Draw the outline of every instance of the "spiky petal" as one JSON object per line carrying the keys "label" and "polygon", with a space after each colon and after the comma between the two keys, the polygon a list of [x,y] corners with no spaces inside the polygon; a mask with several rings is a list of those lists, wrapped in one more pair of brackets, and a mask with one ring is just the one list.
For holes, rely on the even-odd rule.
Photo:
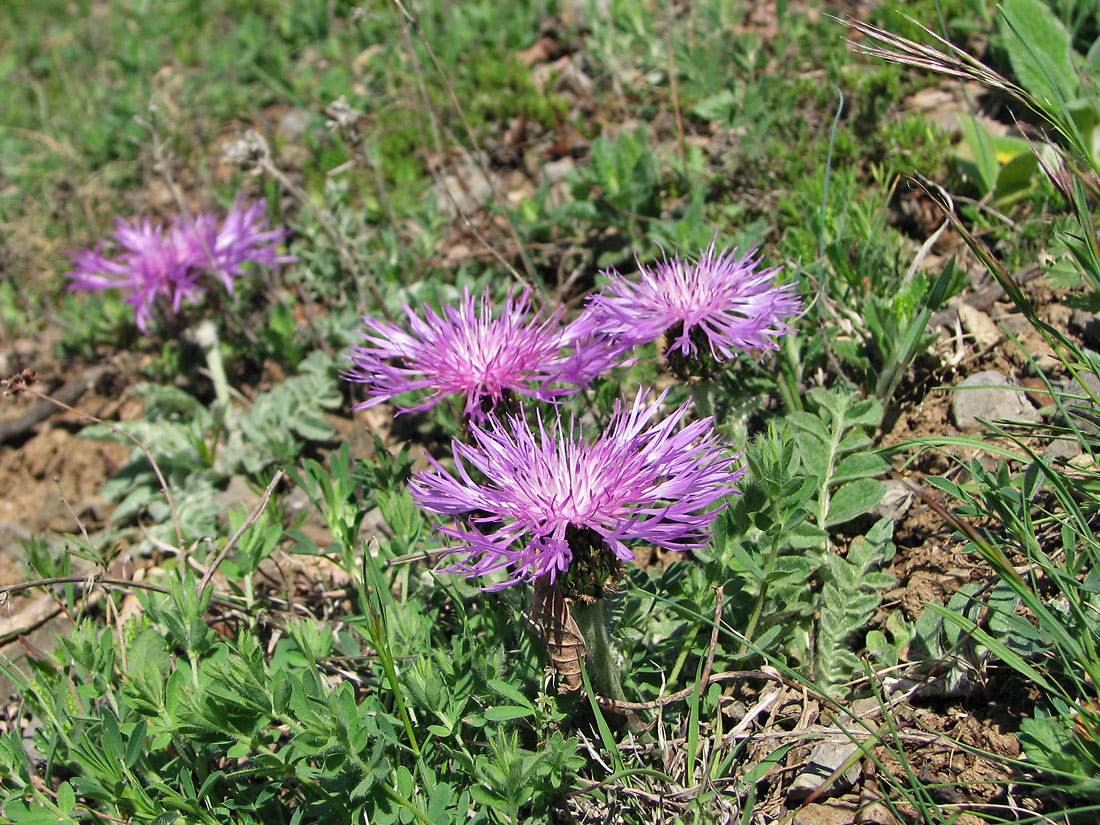
{"label": "spiky petal", "polygon": [[166,228],[145,218],[129,222],[120,218],[106,243],[72,254],[71,290],[123,289],[127,292],[126,301],[134,307],[139,330],[147,331],[156,301],[161,296],[170,303],[173,312],[178,312],[184,300],[194,301],[207,290],[199,281],[208,272],[216,273],[232,295],[233,279],[243,274],[242,266],[247,260],[270,266],[294,259],[276,254],[275,245],[287,235],[283,229],[267,229],[267,220],[263,216],[266,202],[262,199],[250,204],[241,197],[220,224],[214,214],[204,213],[187,220],[177,219]]}
{"label": "spiky petal", "polygon": [[611,367],[617,357],[606,341],[588,341],[577,326],[562,324],[562,308],[548,314],[530,311],[530,291],[515,296],[509,292],[501,312],[494,313],[488,288],[477,300],[465,289],[458,306],[444,306],[441,314],[426,306],[420,314],[405,305],[406,327],[373,318],[363,318],[367,330],[360,333],[367,343],[350,349],[346,355],[354,366],[343,373],[347,380],[364,384],[367,398],[358,408],[368,407],[407,393],[418,393],[415,405],[399,407],[402,413],[427,409],[451,394],[463,396],[465,416],[472,421],[482,420],[509,392],[549,401],[588,385],[595,376]]}
{"label": "spiky petal", "polygon": [[134,307],[137,325],[142,332],[147,332],[155,301],[161,296],[169,301],[174,312],[178,310],[184,300],[195,301],[206,290],[196,281],[201,272],[196,267],[195,246],[191,232],[181,223],[165,229],[147,219],[128,222],[120,218],[107,246],[110,254],[104,255],[102,243],[73,255],[74,264],[69,290],[86,290],[122,289],[128,292],[125,300]]}
{"label": "spiky petal", "polygon": [[713,242],[695,262],[679,257],[666,258],[650,267],[639,264],[638,280],[627,279],[613,270],[606,272],[609,280],[601,292],[591,299],[582,319],[592,333],[612,336],[627,346],[650,342],[671,329],[675,336],[664,355],[677,351],[684,356],[696,356],[699,343],[705,340],[710,356],[717,361],[728,361],[747,350],[776,349],[776,338],[793,330],[787,321],[803,308],[792,284],[776,284],[777,268],[761,268],[753,250],[739,256],[736,249],[718,252]]}
{"label": "spiky petal", "polygon": [[665,392],[647,404],[648,391],[640,391],[633,402],[618,401],[607,429],[590,439],[576,421],[564,424],[560,416],[548,426],[537,416],[534,428],[525,416],[512,416],[503,421],[492,415],[483,426],[470,426],[471,444],[454,440],[455,468],[450,472],[430,458],[433,468],[416,474],[409,486],[414,498],[424,510],[465,520],[440,530],[465,545],[450,552],[466,554],[464,559],[446,569],[472,577],[506,569],[508,578],[488,590],[546,575],[551,583],[569,567],[574,555],[569,536],[596,534],[619,560],[635,558],[627,543],[639,541],[677,551],[702,545],[723,501],[744,473],[708,418],[679,427],[689,408],[686,403],[660,422],[656,420]]}
{"label": "spiky petal", "polygon": [[285,229],[268,227],[265,199],[260,199],[250,204],[240,195],[237,199],[219,226],[215,215],[208,214],[199,215],[194,222],[195,237],[201,242],[199,251],[206,266],[220,276],[228,293],[232,296],[234,279],[244,274],[243,264],[250,262],[273,268],[278,264],[295,260],[293,256],[279,256],[275,247],[288,235]]}

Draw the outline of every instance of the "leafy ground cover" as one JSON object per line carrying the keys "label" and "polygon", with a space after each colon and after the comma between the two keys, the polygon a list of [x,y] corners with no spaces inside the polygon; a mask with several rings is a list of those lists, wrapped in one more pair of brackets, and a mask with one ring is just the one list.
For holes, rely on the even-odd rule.
{"label": "leafy ground cover", "polygon": [[[907,3],[907,18],[878,3],[459,2],[351,4],[315,1],[16,2],[4,4],[0,72],[0,370],[7,393],[0,411],[0,654],[0,822],[998,822],[1095,821],[1100,795],[1096,436],[1100,403],[1100,263],[1094,218],[1100,179],[1097,4],[1088,0]],[[566,532],[574,563],[558,582],[468,578],[446,571],[453,534],[486,524],[482,500],[458,526],[425,478],[456,471],[453,450],[483,448],[488,406],[517,400],[511,393],[396,414],[395,402],[361,406],[381,366],[359,351],[357,382],[345,379],[362,332],[408,324],[404,306],[437,326],[468,292],[500,307],[521,288],[557,322],[581,319],[593,296],[675,257],[696,262],[710,245],[749,251],[798,297],[790,335],[768,334],[734,360],[693,364],[667,355],[683,326],[633,349],[634,360],[557,400],[590,433],[622,424],[614,402],[650,386],[667,415],[728,445],[698,461],[719,477],[737,452],[739,491],[710,505],[705,543],[669,550],[654,530],[625,565],[590,530]],[[170,226],[260,200],[277,251],[244,255],[243,273],[139,321],[123,290],[71,291],[72,254],[96,246],[123,219]],[[217,219],[173,271],[182,283],[223,250]]]}

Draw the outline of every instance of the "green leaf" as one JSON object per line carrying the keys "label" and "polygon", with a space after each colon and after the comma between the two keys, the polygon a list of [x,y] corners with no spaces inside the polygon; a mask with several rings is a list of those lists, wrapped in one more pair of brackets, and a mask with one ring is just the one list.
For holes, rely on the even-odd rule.
{"label": "green leaf", "polygon": [[863,478],[844,484],[838,488],[831,499],[825,525],[829,527],[844,523],[871,510],[881,499],[886,489],[882,482],[874,479]]}
{"label": "green leaf", "polygon": [[522,693],[509,683],[499,679],[490,679],[488,683],[497,692],[521,706],[534,710],[534,706]]}
{"label": "green leaf", "polygon": [[48,809],[36,804],[32,804],[24,801],[13,802],[3,805],[3,816],[15,825],[75,825],[74,820],[67,816],[61,818],[55,813]]}
{"label": "green leaf", "polygon": [[987,647],[991,653],[1006,664],[1050,694],[1059,693],[1037,669],[1028,664],[1024,659],[996,640],[971,620],[955,612],[933,602],[927,602],[926,607],[973,638],[977,642]]}
{"label": "green leaf", "polygon": [[69,782],[62,782],[58,788],[57,795],[57,804],[62,813],[67,816],[71,813],[76,803],[76,798],[74,790]]}
{"label": "green leaf", "polygon": [[502,722],[530,716],[534,714],[534,710],[529,708],[507,705],[501,706],[491,706],[485,710],[485,718],[494,722]]}
{"label": "green leaf", "polygon": [[1047,3],[1037,0],[1004,0],[999,9],[1002,18],[1000,28],[1014,73],[1024,87],[1033,95],[1048,104],[1057,112],[1067,103],[1077,98],[1080,92],[1080,84],[1072,62],[1072,37]]}
{"label": "green leaf", "polygon": [[807,433],[810,433],[824,445],[831,443],[831,437],[825,425],[817,415],[803,411],[793,411],[787,415],[787,420],[797,428]]}
{"label": "green leaf", "polygon": [[803,550],[821,547],[828,537],[828,532],[822,528],[808,521],[803,521],[787,534],[787,540],[792,549]]}
{"label": "green leaf", "polygon": [[974,180],[980,192],[984,195],[993,191],[1000,169],[993,138],[985,128],[981,126],[973,116],[958,114],[957,119],[964,139],[959,148],[959,162]]}
{"label": "green leaf", "polygon": [[865,477],[877,477],[887,472],[890,468],[889,463],[876,453],[870,452],[848,455],[838,465],[833,476],[833,481],[839,483]]}
{"label": "green leaf", "polygon": [[725,87],[714,94],[702,99],[692,107],[692,114],[705,120],[727,122],[731,120],[736,106],[737,100],[733,91]]}

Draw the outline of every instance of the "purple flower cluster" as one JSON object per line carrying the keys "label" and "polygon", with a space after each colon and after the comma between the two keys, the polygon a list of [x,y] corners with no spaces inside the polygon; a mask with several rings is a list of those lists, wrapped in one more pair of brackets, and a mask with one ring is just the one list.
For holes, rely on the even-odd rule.
{"label": "purple flower cluster", "polygon": [[505,570],[506,578],[488,589],[543,577],[553,584],[583,553],[623,561],[635,558],[627,543],[637,540],[673,550],[698,546],[743,472],[708,418],[682,425],[690,407],[686,404],[658,421],[664,392],[648,404],[649,391],[641,388],[633,401],[620,400],[607,427],[598,435],[556,412],[552,423],[517,410],[518,395],[552,403],[586,388],[598,377],[628,362],[629,349],[668,333],[673,338],[666,354],[729,361],[745,350],[775,349],[777,337],[791,331],[789,320],[802,309],[793,284],[776,284],[777,269],[761,269],[754,253],[718,252],[713,244],[694,262],[675,258],[641,269],[636,282],[609,271],[607,284],[572,324],[563,324],[562,309],[549,313],[531,312],[529,292],[507,296],[502,312],[494,314],[488,289],[478,301],[466,290],[458,306],[416,311],[406,305],[407,326],[366,318],[365,344],[349,350],[346,379],[365,385],[364,408],[412,392],[416,402],[398,411],[423,410],[454,394],[463,398],[469,441],[453,440],[454,468],[449,470],[435,460],[410,483],[413,496],[426,511],[455,518],[455,526],[439,529],[463,545],[448,552],[466,555],[446,570],[475,578]]}
{"label": "purple flower cluster", "polygon": [[676,352],[686,357],[699,355],[700,344],[705,342],[710,356],[718,362],[732,360],[743,351],[777,349],[776,338],[792,331],[788,321],[803,309],[794,284],[776,284],[777,268],[760,268],[753,249],[738,257],[737,250],[720,251],[712,243],[695,262],[676,257],[658,262],[651,268],[639,264],[639,280],[628,280],[612,270],[603,291],[591,299],[586,312],[592,329],[614,337],[629,347],[655,340],[668,331],[675,334],[663,356]]}
{"label": "purple flower cluster", "polygon": [[408,392],[420,392],[423,396],[415,406],[398,408],[401,413],[430,408],[449,395],[464,396],[464,414],[471,421],[482,421],[509,392],[547,401],[578,391],[617,362],[617,353],[603,340],[583,337],[581,326],[562,324],[563,309],[547,314],[530,312],[530,292],[507,296],[502,312],[494,314],[488,289],[478,301],[466,289],[458,306],[444,306],[442,315],[425,306],[421,317],[406,305],[407,330],[385,321],[364,317],[366,345],[354,347],[347,354],[355,366],[343,373],[348,380],[366,385],[367,400],[356,408],[368,407]]}
{"label": "purple flower cluster", "polygon": [[513,416],[502,422],[493,416],[485,428],[471,424],[472,445],[454,439],[455,475],[430,458],[432,469],[417,474],[410,486],[414,498],[428,511],[451,516],[467,516],[468,527],[442,528],[442,532],[464,542],[468,557],[447,570],[479,577],[504,568],[510,577],[490,589],[546,575],[551,583],[569,567],[574,555],[569,532],[583,530],[596,534],[619,560],[635,559],[625,542],[639,540],[670,549],[697,547],[718,511],[711,507],[731,492],[743,473],[707,418],[676,429],[689,410],[686,403],[661,422],[654,422],[665,393],[647,405],[645,390],[630,405],[619,401],[607,429],[590,439],[575,422],[566,427],[559,418],[547,429],[540,415],[534,432],[525,416]]}
{"label": "purple flower cluster", "polygon": [[201,213],[189,220],[177,219],[167,227],[143,219],[130,222],[119,218],[109,241],[73,254],[72,290],[122,289],[128,292],[126,299],[135,309],[137,325],[142,332],[147,331],[156,301],[162,296],[169,301],[173,312],[179,311],[183,301],[195,301],[207,290],[200,281],[204,274],[217,275],[231,295],[234,279],[244,274],[243,265],[250,261],[269,267],[293,259],[276,253],[276,246],[287,234],[285,230],[268,228],[264,199],[249,204],[240,196],[233,207],[222,220],[210,213]]}

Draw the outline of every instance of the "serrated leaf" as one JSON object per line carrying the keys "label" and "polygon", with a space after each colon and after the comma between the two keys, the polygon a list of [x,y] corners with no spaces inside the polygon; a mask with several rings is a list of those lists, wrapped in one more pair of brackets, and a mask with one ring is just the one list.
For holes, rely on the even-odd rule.
{"label": "serrated leaf", "polygon": [[824,526],[830,527],[845,523],[871,510],[878,504],[885,492],[885,485],[879,480],[864,478],[844,484],[837,489],[830,500],[828,513]]}

